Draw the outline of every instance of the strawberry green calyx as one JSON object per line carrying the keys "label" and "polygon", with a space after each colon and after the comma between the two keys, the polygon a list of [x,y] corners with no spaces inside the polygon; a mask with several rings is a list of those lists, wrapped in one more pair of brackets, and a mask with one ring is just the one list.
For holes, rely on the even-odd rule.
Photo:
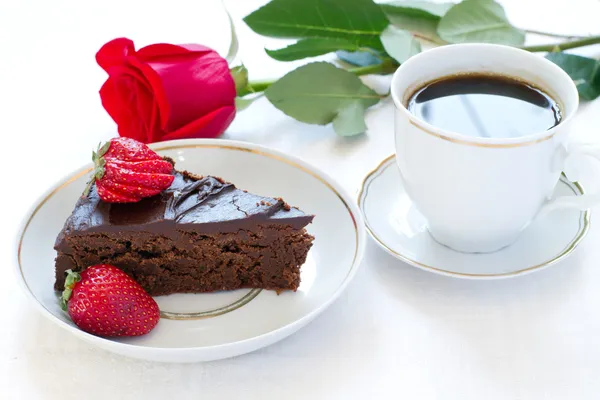
{"label": "strawberry green calyx", "polygon": [[103,157],[110,148],[111,142],[109,141],[103,144],[99,143],[97,151],[92,151],[92,160],[94,164],[93,172],[91,177],[85,188],[83,195],[86,196],[88,195],[92,184],[95,180],[103,178],[105,172],[104,167],[106,165],[106,161],[104,157]]}
{"label": "strawberry green calyx", "polygon": [[130,203],[137,202],[144,198],[157,195],[170,186],[174,179],[172,162],[162,157],[144,144],[131,138],[117,137],[104,144],[99,145],[96,151],[92,153],[93,170],[86,188],[82,196],[84,200],[89,199],[91,187],[95,187],[94,199],[98,199],[107,203]]}
{"label": "strawberry green calyx", "polygon": [[72,291],[76,283],[81,280],[81,275],[77,272],[71,270],[67,270],[67,276],[65,282],[65,288],[62,294],[61,299],[61,307],[63,311],[67,311],[67,304],[72,294]]}

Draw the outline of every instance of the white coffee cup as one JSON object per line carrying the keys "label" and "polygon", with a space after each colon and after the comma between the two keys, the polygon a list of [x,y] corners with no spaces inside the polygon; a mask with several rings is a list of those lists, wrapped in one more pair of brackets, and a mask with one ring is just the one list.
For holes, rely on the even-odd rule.
{"label": "white coffee cup", "polygon": [[[539,55],[511,47],[487,44],[460,44],[440,47],[418,54],[401,65],[394,74],[391,86],[391,94],[396,107],[395,117],[396,158],[406,191],[419,211],[426,218],[430,234],[440,243],[461,252],[491,252],[512,244],[532,220],[558,207],[571,207],[583,210],[600,201],[600,194],[550,198],[562,172],[571,180],[576,180],[577,160],[586,155],[600,160],[600,149],[596,146],[569,142],[569,129],[578,106],[578,94],[574,83],[562,69]],[[552,129],[516,138],[492,138],[467,136],[437,128],[419,119],[406,108],[407,101],[414,92],[427,83],[443,77],[472,72],[499,74],[528,82],[544,91],[558,102],[562,113],[562,121]]]}

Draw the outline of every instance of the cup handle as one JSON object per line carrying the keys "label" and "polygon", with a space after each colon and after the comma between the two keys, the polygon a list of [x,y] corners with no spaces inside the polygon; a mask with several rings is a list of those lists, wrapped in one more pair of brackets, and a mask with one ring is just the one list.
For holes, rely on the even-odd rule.
{"label": "cup handle", "polygon": [[[590,157],[600,163],[600,146],[591,144],[581,143],[571,143],[566,151],[563,171],[569,181],[576,182],[582,178],[581,169],[582,169],[581,160],[584,157]],[[543,205],[539,215],[544,215],[557,209],[564,208],[572,208],[584,211],[595,205],[600,204],[600,190],[596,189],[594,193],[587,193],[580,196],[561,196],[551,199]]]}

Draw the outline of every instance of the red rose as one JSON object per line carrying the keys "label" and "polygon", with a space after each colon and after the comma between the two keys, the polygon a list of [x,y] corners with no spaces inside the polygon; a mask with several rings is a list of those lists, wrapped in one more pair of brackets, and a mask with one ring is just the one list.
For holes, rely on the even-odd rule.
{"label": "red rose", "polygon": [[201,45],[187,45],[153,44],[136,51],[131,40],[124,38],[119,38],[106,43],[98,52],[96,56],[97,63],[110,75],[99,91],[103,106],[117,124],[119,134],[146,143],[175,139],[205,137],[215,137],[224,132],[235,116],[235,104],[236,88],[226,60],[211,49]]}

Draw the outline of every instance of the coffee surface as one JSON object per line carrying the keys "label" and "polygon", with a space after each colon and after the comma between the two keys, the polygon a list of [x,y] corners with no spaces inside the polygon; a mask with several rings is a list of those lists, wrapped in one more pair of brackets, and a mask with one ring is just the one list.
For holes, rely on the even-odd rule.
{"label": "coffee surface", "polygon": [[438,128],[468,136],[496,138],[512,138],[529,135],[548,130],[560,123],[561,115],[558,103],[543,91],[520,81],[506,77],[489,75],[465,75],[448,77],[427,84],[412,95],[408,103],[408,110],[420,119]]}

